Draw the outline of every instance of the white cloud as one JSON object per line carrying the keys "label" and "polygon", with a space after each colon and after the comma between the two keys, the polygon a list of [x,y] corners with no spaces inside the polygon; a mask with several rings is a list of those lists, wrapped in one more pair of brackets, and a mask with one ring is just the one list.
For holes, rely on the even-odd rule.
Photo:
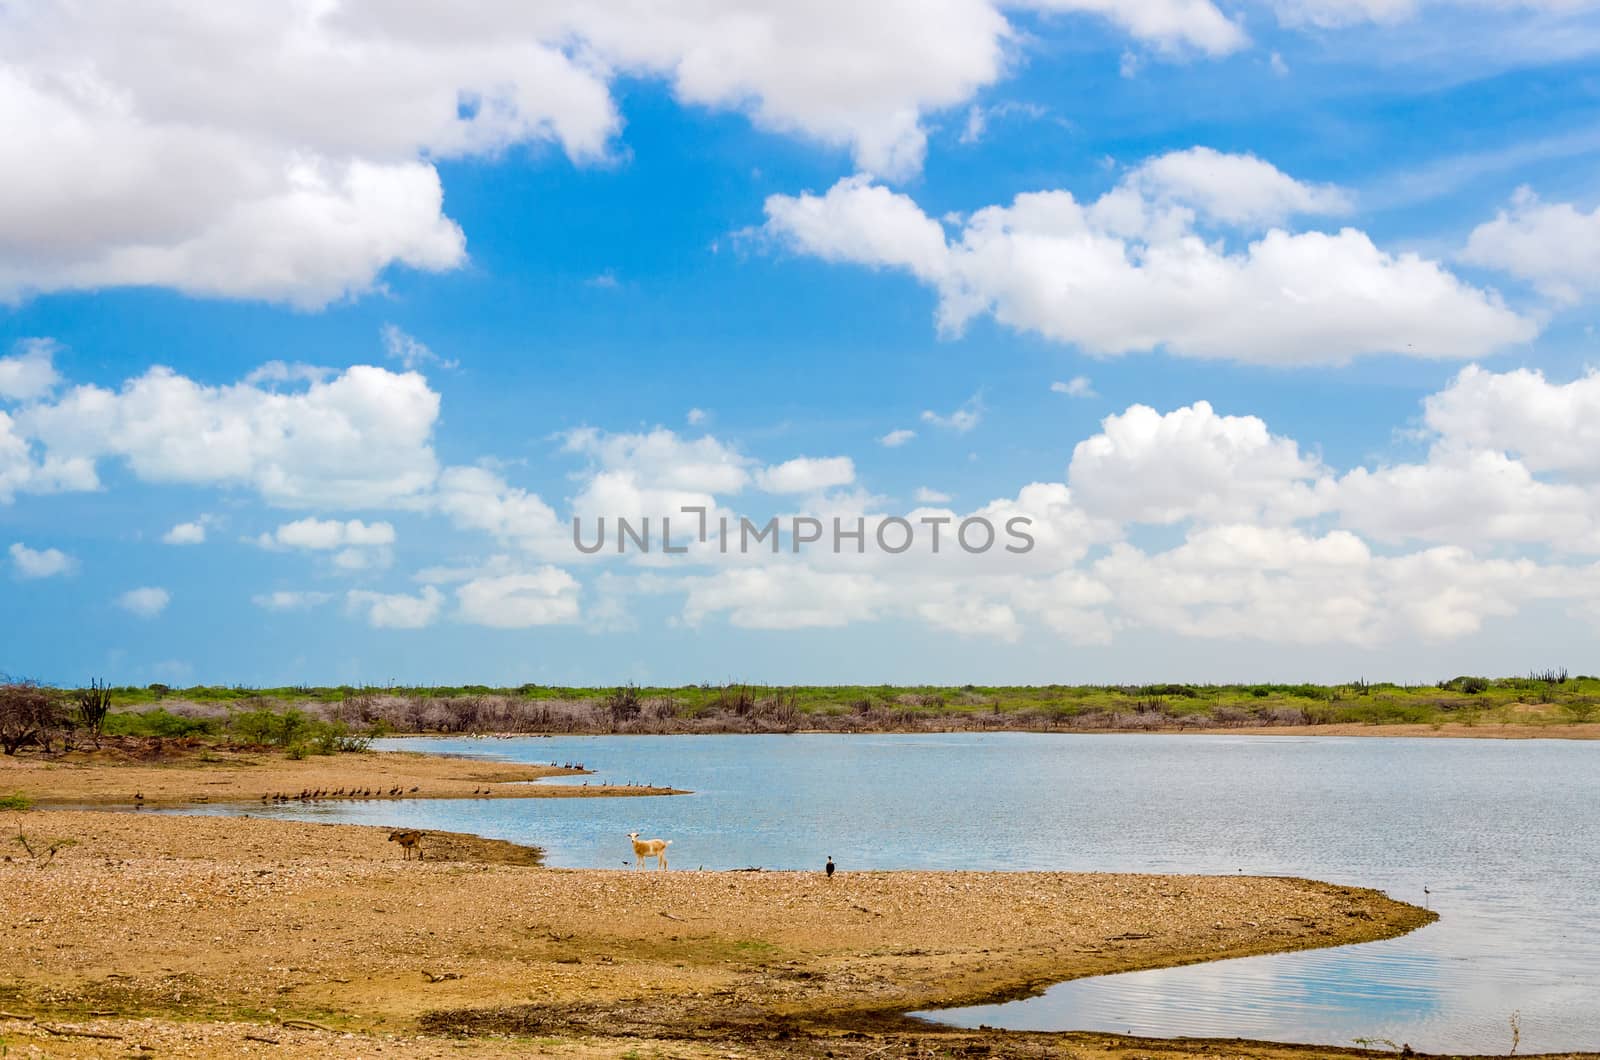
{"label": "white cloud", "polygon": [[686,441],[670,430],[659,428],[644,434],[601,432],[590,427],[569,432],[564,438],[564,451],[589,457],[597,469],[635,476],[663,489],[711,492],[737,492],[747,485],[750,477],[746,469],[752,461],[710,436]]}
{"label": "white cloud", "polygon": [[203,516],[196,520],[176,524],[161,537],[162,542],[171,545],[192,545],[205,543],[209,516]]}
{"label": "white cloud", "polygon": [[158,587],[141,587],[126,591],[117,598],[116,602],[119,607],[138,617],[147,619],[157,617],[168,605],[172,596],[166,589]]}
{"label": "white cloud", "polygon": [[847,457],[817,458],[800,457],[758,471],[755,476],[756,485],[765,492],[787,494],[811,493],[835,487],[849,485],[855,481],[855,468],[852,460]]}
{"label": "white cloud", "polygon": [[840,180],[821,197],[808,193],[797,196],[773,195],[765,200],[766,231],[783,239],[796,249],[826,261],[905,269],[923,282],[942,283],[951,265],[944,227],[924,213],[911,198],[874,183],[870,176],[862,174]]}
{"label": "white cloud", "polygon": [[4,492],[7,430],[44,448],[45,460],[27,475],[67,483],[74,488],[94,488],[94,462],[107,457],[122,458],[137,477],[148,482],[235,486],[254,489],[271,505],[287,507],[363,507],[391,504],[417,494],[432,484],[437,466],[430,440],[439,409],[439,397],[419,374],[396,374],[377,367],[354,366],[331,380],[312,382],[301,391],[280,392],[245,383],[208,387],[165,368],[153,368],[114,391],[91,385],[73,387],[53,401],[26,406],[0,425],[0,496]]}
{"label": "white cloud", "polygon": [[1050,388],[1052,392],[1074,397],[1092,398],[1098,396],[1093,389],[1091,380],[1087,377],[1079,375],[1068,381],[1060,381],[1052,382]]}
{"label": "white cloud", "polygon": [[322,605],[332,599],[332,595],[327,592],[280,590],[269,593],[253,595],[251,600],[256,606],[268,611],[293,611],[306,610]]}
{"label": "white cloud", "polygon": [[[904,269],[939,292],[939,329],[955,335],[975,316],[988,313],[1002,324],[1107,355],[1160,348],[1185,356],[1274,364],[1341,363],[1357,356],[1386,353],[1435,358],[1468,358],[1529,340],[1537,327],[1506,308],[1495,294],[1470,287],[1433,261],[1412,253],[1387,254],[1356,228],[1330,233],[1273,228],[1239,250],[1201,237],[1191,208],[1149,195],[1138,172],[1095,202],[1081,203],[1065,190],[1020,194],[1009,206],[990,206],[973,213],[953,240],[909,198],[859,177],[843,179],[822,195],[770,196],[765,233],[799,251],[831,261]],[[1215,190],[1207,195],[1208,208],[1239,214],[1250,207]],[[1275,208],[1282,210],[1290,185],[1315,201],[1319,192],[1291,182],[1280,187]],[[1205,190],[1191,179],[1188,195]]]}
{"label": "white cloud", "polygon": [[83,458],[46,454],[42,458],[36,457],[33,444],[13,417],[0,409],[0,504],[10,504],[17,493],[47,493],[92,490],[99,486],[92,462]]}
{"label": "white cloud", "polygon": [[1585,213],[1570,203],[1544,204],[1528,187],[1518,189],[1508,210],[1502,210],[1495,219],[1475,227],[1461,256],[1466,262],[1507,272],[1527,281],[1554,300],[1570,304],[1600,294],[1600,207]]}
{"label": "white cloud", "polygon": [[[1280,22],[1286,25],[1308,25],[1326,29],[1369,23],[1393,24],[1415,17],[1425,6],[1423,0],[1273,0]],[[1427,6],[1441,7],[1451,5],[1467,9],[1471,17],[1482,17],[1483,13],[1499,9],[1522,9],[1560,14],[1581,12],[1594,6],[1594,0],[1433,0]]]}
{"label": "white cloud", "polygon": [[20,542],[15,542],[8,549],[18,577],[25,579],[45,578],[70,573],[78,564],[74,558],[55,548],[39,550],[32,549]]}
{"label": "white cloud", "polygon": [[422,367],[433,366],[448,370],[458,367],[459,361],[442,358],[426,345],[392,323],[387,323],[379,330],[387,357],[399,361],[408,372]]}
{"label": "white cloud", "polygon": [[931,410],[924,410],[921,415],[922,421],[938,428],[964,434],[976,428],[982,420],[983,406],[979,396],[975,395],[961,406],[947,415],[937,413]]}
{"label": "white cloud", "polygon": [[1402,542],[1410,540],[1454,543],[1470,549],[1498,542],[1547,543],[1567,551],[1600,552],[1600,495],[1578,486],[1538,481],[1526,465],[1498,451],[1469,451],[1440,446],[1426,463],[1353,470],[1339,480],[1337,502],[1342,524],[1383,542]]}
{"label": "white cloud", "polygon": [[687,590],[682,614],[686,623],[695,628],[713,614],[725,613],[731,625],[746,629],[787,630],[807,628],[834,628],[878,617],[879,610],[892,600],[890,587],[872,575],[820,572],[799,564],[774,564],[760,568],[725,570],[709,576],[685,579]]}
{"label": "white cloud", "polygon": [[1076,445],[1067,478],[1080,505],[1093,514],[1123,522],[1172,523],[1194,518],[1215,522],[1246,521],[1259,518],[1292,519],[1315,514],[1327,506],[1324,471],[1316,460],[1303,456],[1294,440],[1271,435],[1263,421],[1253,416],[1221,416],[1204,401],[1163,414],[1139,404],[1102,420],[1102,432]]}
{"label": "white cloud", "polygon": [[686,415],[686,422],[691,426],[698,426],[704,424],[707,419],[707,414],[703,409],[696,407],[689,410]]}
{"label": "white cloud", "polygon": [[950,495],[927,487],[920,487],[915,491],[914,498],[919,504],[946,504],[952,499]]}
{"label": "white cloud", "polygon": [[1192,207],[1203,215],[1226,225],[1263,226],[1282,222],[1297,214],[1343,214],[1354,207],[1349,194],[1334,185],[1301,183],[1254,155],[1224,153],[1198,146],[1187,150],[1171,152],[1148,160],[1130,174],[1127,183],[1155,201],[1169,201]]}
{"label": "white cloud", "polygon": [[370,626],[375,628],[416,629],[431,625],[439,616],[444,600],[443,594],[433,586],[424,586],[418,595],[386,594],[363,590],[351,590],[346,595],[346,607],[349,612],[363,615]]}
{"label": "white cloud", "polygon": [[441,472],[436,493],[429,501],[432,507],[448,516],[456,526],[485,532],[499,540],[535,553],[554,554],[572,549],[568,526],[560,520],[553,509],[537,495],[510,485],[497,474],[484,468],[452,467]]}
{"label": "white cloud", "polygon": [[1474,365],[1464,368],[1445,390],[1428,397],[1424,403],[1424,421],[1447,447],[1501,451],[1517,456],[1533,471],[1564,471],[1590,480],[1600,478],[1600,373],[1591,371],[1567,384],[1550,383],[1538,370],[1518,369],[1498,374]]}
{"label": "white cloud", "polygon": [[916,431],[908,429],[901,428],[890,431],[879,439],[880,444],[888,448],[898,448],[908,443],[916,437]]}
{"label": "white cloud", "polygon": [[392,524],[385,522],[366,523],[355,519],[343,521],[307,518],[280,525],[274,532],[261,534],[256,541],[262,548],[328,551],[344,548],[360,548],[392,545],[397,538]]}
{"label": "white cloud", "polygon": [[43,338],[22,339],[14,345],[16,353],[0,359],[0,400],[27,401],[46,396],[60,381],[60,377],[53,365],[53,357],[59,346],[52,340]]}
{"label": "white cloud", "polygon": [[1034,0],[1032,5],[1043,11],[1095,13],[1105,17],[1137,39],[1151,43],[1168,52],[1189,48],[1211,55],[1228,54],[1244,46],[1248,39],[1239,25],[1225,16],[1208,0]]}
{"label": "white cloud", "polygon": [[566,572],[552,566],[544,566],[530,572],[472,578],[457,589],[459,617],[462,621],[487,627],[513,629],[574,622],[579,618],[579,582]]}
{"label": "white cloud", "polygon": [[[1020,37],[995,0],[891,0],[865,5],[836,0],[805,4],[742,0],[640,6],[624,0],[565,0],[533,6],[481,0],[447,14],[416,5],[290,0],[216,7],[183,2],[107,12],[60,4],[37,5],[11,19],[0,49],[0,116],[8,133],[0,161],[10,180],[0,214],[0,298],[51,290],[157,284],[199,295],[260,298],[313,307],[380,287],[384,270],[395,265],[438,272],[465,261],[465,235],[443,212],[438,160],[494,156],[516,145],[555,145],[580,164],[604,158],[622,124],[609,85],[621,76],[662,79],[682,104],[745,112],[757,126],[850,151],[860,168],[889,177],[914,173],[925,154],[925,115],[960,105],[1005,74]],[[1222,54],[1244,45],[1244,33],[1208,0],[1031,0],[1004,6],[1098,15],[1159,48]]]}

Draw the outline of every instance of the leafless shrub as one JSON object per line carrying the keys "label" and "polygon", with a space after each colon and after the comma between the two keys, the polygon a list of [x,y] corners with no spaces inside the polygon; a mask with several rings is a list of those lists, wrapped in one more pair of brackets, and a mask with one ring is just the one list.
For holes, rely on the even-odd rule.
{"label": "leafless shrub", "polygon": [[14,755],[24,747],[37,746],[46,752],[50,750],[53,738],[65,721],[57,696],[51,691],[31,682],[17,682],[0,685],[0,747],[6,755]]}

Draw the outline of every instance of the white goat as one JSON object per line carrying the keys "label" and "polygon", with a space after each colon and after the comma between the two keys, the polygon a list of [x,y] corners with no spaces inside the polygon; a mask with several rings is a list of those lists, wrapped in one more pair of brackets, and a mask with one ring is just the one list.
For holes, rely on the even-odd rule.
{"label": "white goat", "polygon": [[657,860],[659,870],[664,870],[668,868],[667,853],[666,849],[673,841],[657,839],[641,840],[638,832],[628,833],[628,837],[631,841],[636,858],[636,868],[642,868],[646,859],[654,856]]}

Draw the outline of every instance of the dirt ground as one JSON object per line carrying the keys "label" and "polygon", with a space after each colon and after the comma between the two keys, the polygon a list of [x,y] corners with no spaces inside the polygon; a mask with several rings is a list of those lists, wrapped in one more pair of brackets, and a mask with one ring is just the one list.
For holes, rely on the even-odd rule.
{"label": "dirt ground", "polygon": [[[943,1030],[902,1017],[907,1011],[1018,995],[1080,975],[1389,937],[1427,923],[1433,915],[1370,891],[1286,878],[958,872],[814,873],[558,870],[513,863],[505,844],[430,833],[421,861],[406,861],[382,829],[237,818],[38,810],[0,815],[0,1051],[15,1055],[502,1056],[907,1056],[943,1054],[1134,1056],[1180,1055],[1199,1046],[1112,1038]],[[1276,1046],[1206,1055],[1304,1056]],[[49,845],[70,840],[43,866]],[[14,840],[19,828],[38,857]]]}
{"label": "dirt ground", "polygon": [[670,787],[649,785],[644,778],[607,778],[625,783],[541,784],[532,782],[558,776],[587,776],[587,771],[562,764],[540,766],[394,751],[346,753],[292,760],[280,752],[234,750],[211,747],[181,748],[168,744],[158,752],[143,752],[136,743],[117,748],[49,757],[32,754],[0,757],[0,796],[18,792],[40,805],[109,805],[163,807],[205,802],[269,802],[277,795],[291,800],[316,796],[318,800],[452,798],[548,798],[659,795],[679,793]]}

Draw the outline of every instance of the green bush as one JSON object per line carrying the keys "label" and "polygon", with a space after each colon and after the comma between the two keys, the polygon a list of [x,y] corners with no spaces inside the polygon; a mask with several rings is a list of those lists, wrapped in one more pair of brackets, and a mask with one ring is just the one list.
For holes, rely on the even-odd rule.
{"label": "green bush", "polygon": [[209,736],[218,734],[220,726],[216,719],[188,717],[171,713],[162,708],[150,710],[109,714],[106,718],[104,730],[107,735],[119,736],[177,738],[193,736]]}
{"label": "green bush", "polygon": [[10,810],[21,811],[30,809],[32,805],[31,799],[20,793],[5,795],[0,795],[0,810]]}

